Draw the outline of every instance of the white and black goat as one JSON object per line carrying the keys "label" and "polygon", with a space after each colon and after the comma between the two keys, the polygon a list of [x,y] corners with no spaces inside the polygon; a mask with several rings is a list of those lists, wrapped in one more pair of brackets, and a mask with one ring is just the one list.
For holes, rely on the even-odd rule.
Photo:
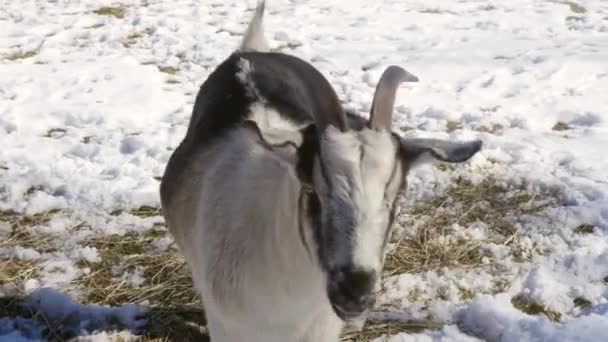
{"label": "white and black goat", "polygon": [[186,135],[169,160],[160,188],[163,213],[169,228],[192,270],[194,282],[203,299],[212,342],[310,342],[337,341],[344,321],[358,317],[374,305],[374,290],[380,278],[386,245],[394,218],[396,197],[405,189],[407,171],[421,159],[436,159],[448,162],[464,162],[481,149],[481,141],[459,143],[426,139],[403,139],[391,130],[392,114],[396,91],[400,82],[418,80],[400,67],[391,66],[383,73],[375,92],[369,121],[353,113],[345,113],[335,92],[324,76],[309,63],[290,55],[268,52],[268,44],[262,34],[263,1],[259,6],[246,34],[242,46],[217,67],[200,88]]}

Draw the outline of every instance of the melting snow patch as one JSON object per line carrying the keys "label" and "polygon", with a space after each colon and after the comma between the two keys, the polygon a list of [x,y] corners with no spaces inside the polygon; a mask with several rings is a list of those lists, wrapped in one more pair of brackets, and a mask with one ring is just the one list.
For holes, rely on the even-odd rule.
{"label": "melting snow patch", "polygon": [[590,313],[583,316],[568,319],[563,322],[553,322],[543,316],[530,316],[514,308],[511,302],[511,297],[507,294],[499,294],[495,296],[486,295],[478,296],[471,304],[456,315],[462,330],[471,332],[477,336],[489,341],[528,341],[532,342],[561,341],[604,341],[606,336],[606,327],[608,327],[608,310]]}
{"label": "melting snow patch", "polygon": [[68,296],[50,288],[42,288],[27,296],[22,305],[24,309],[39,313],[47,322],[41,322],[20,317],[14,318],[0,318],[0,341],[14,341],[13,338],[30,341],[39,339],[44,340],[44,329],[49,328],[54,330],[56,334],[65,338],[72,338],[77,336],[88,335],[96,332],[105,331],[128,330],[136,332],[142,328],[146,321],[143,317],[146,311],[141,307],[133,304],[129,304],[118,307],[108,307],[93,305],[85,305],[74,303]]}

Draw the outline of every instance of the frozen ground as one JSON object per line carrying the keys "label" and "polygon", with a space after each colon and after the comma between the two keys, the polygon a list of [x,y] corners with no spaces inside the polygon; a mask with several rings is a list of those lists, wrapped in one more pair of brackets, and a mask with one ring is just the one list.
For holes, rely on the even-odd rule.
{"label": "frozen ground", "polygon": [[[407,204],[440,196],[458,175],[475,184],[490,179],[502,188],[526,192],[521,206],[559,196],[533,215],[509,218],[509,234],[498,235],[483,217],[465,225],[450,220],[435,242],[445,245],[472,242],[482,256],[463,265],[412,267],[408,273],[396,272],[386,278],[380,304],[372,318],[379,322],[389,320],[402,329],[385,329],[377,341],[603,341],[608,333],[608,72],[608,3],[600,0],[426,1],[311,0],[307,1],[270,0],[266,26],[272,45],[314,63],[329,79],[348,106],[367,113],[376,80],[388,64],[399,64],[418,76],[421,82],[403,85],[397,101],[397,122],[407,136],[481,138],[486,148],[468,164],[454,168],[426,166],[411,174]],[[183,136],[197,89],[212,69],[236,47],[254,6],[253,1],[195,0],[159,1],[26,1],[2,1],[0,12],[0,307],[0,341],[31,341],[79,336],[105,342],[117,329],[128,335],[141,333],[152,294],[174,299],[157,288],[149,260],[161,260],[174,249],[158,215],[158,181],[171,151]],[[101,296],[95,289],[98,274],[107,274]],[[421,331],[412,332],[404,322],[423,322]],[[119,297],[130,289],[140,289],[137,295]],[[416,222],[406,211],[402,222]],[[400,233],[408,235],[408,225]]]}

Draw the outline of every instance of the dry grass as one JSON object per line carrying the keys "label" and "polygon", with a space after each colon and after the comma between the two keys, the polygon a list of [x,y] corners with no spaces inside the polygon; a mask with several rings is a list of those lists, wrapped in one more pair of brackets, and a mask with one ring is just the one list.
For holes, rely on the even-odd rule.
{"label": "dry grass", "polygon": [[[207,337],[202,307],[191,281],[189,269],[181,255],[174,249],[170,248],[162,252],[151,252],[152,243],[155,239],[167,235],[167,230],[159,225],[140,234],[131,232],[124,235],[110,235],[91,238],[81,244],[97,248],[101,261],[95,262],[80,260],[75,264],[81,268],[88,268],[90,272],[73,281],[73,288],[83,292],[83,303],[92,304],[115,305],[146,302],[150,308],[147,325],[142,336],[137,340],[152,341],[204,341]],[[22,301],[20,284],[29,279],[35,279],[40,266],[36,261],[27,261],[4,257],[0,257],[0,288],[13,297],[0,297],[0,317],[12,317],[19,316],[33,320],[47,326],[44,336],[50,341],[66,341],[74,336],[68,336],[56,323],[51,324],[38,312],[26,312],[17,304]],[[30,234],[30,230],[37,225],[46,223],[57,211],[51,211],[31,216],[5,211],[0,213],[0,220],[10,223],[11,230],[7,238],[0,239],[0,247],[23,246],[42,252],[52,250],[53,237]],[[143,206],[130,212],[135,216],[148,217],[160,215],[160,208]],[[141,284],[134,284],[121,275],[136,269],[141,269]]]}
{"label": "dry grass", "polygon": [[[80,266],[89,268],[91,272],[75,280],[74,285],[85,293],[85,302],[94,304],[119,305],[126,303],[145,303],[149,306],[148,322],[139,341],[205,341],[208,337],[206,333],[204,314],[200,300],[194,289],[190,274],[190,270],[182,256],[173,248],[160,252],[151,251],[152,243],[156,238],[166,236],[166,228],[158,226],[141,234],[131,232],[124,235],[109,235],[90,239],[84,244],[97,248],[101,262],[92,263],[80,260]],[[160,214],[159,208],[142,207],[130,212],[142,218]],[[142,282],[135,284],[122,275],[139,270]]]}
{"label": "dry grass", "polygon": [[[456,267],[482,265],[484,257],[490,257],[482,248],[482,243],[491,242],[511,247],[514,258],[520,261],[524,254],[517,246],[518,234],[511,220],[526,215],[537,214],[547,207],[560,203],[559,195],[555,193],[540,195],[529,192],[523,187],[516,189],[507,189],[499,185],[493,177],[488,177],[477,184],[459,179],[446,189],[445,193],[432,199],[418,202],[409,207],[404,207],[404,212],[397,219],[398,228],[392,240],[394,248],[388,253],[384,270],[387,276],[410,272],[419,272],[442,267]],[[453,225],[465,227],[477,222],[483,222],[488,225],[489,235],[485,240],[477,240],[469,238],[454,238]]]}
{"label": "dry grass", "polygon": [[557,131],[564,131],[569,130],[571,129],[569,125],[566,123],[559,121],[552,127],[552,130]]}
{"label": "dry grass", "polygon": [[128,47],[126,48],[130,47],[135,44],[142,38],[146,35],[150,35],[153,31],[153,29],[151,28],[146,28],[145,30],[137,31],[133,31],[128,34],[123,41],[123,46]]}
{"label": "dry grass", "polygon": [[192,308],[184,307],[172,309],[154,309],[149,313],[148,320],[144,333],[141,337],[141,341],[151,342],[172,341],[182,341],[186,342],[191,341],[202,342],[209,341],[209,337],[206,325],[206,321],[204,311],[199,307]]}
{"label": "dry grass", "polygon": [[36,55],[40,51],[36,50],[29,50],[25,51],[20,51],[8,54],[4,56],[5,59],[13,61],[16,60],[25,59],[30,58]]}
{"label": "dry grass", "polygon": [[97,23],[92,25],[86,28],[90,29],[97,29],[102,27],[106,25],[103,23]]}
{"label": "dry grass", "polygon": [[[26,248],[31,248],[35,249],[39,252],[46,252],[52,250],[52,236],[43,234],[32,234],[31,229],[36,226],[43,224],[49,221],[53,215],[59,213],[59,210],[51,210],[44,212],[29,216],[9,211],[0,211],[0,221],[6,222],[11,225],[11,232],[6,238],[0,239],[0,246],[5,248],[19,246]],[[25,195],[31,194],[33,188],[29,188]]]}
{"label": "dry grass", "polygon": [[158,66],[159,71],[165,73],[169,74],[170,75],[174,75],[176,72],[177,74],[178,69],[174,67],[168,66]]}
{"label": "dry grass", "polygon": [[[32,230],[37,226],[47,223],[52,217],[61,212],[58,210],[51,210],[33,215],[25,215],[9,211],[0,211],[0,222],[4,222],[10,224],[10,231],[7,236],[0,237],[0,248],[9,248],[20,247],[32,249],[40,253],[49,253],[57,251],[58,247],[55,237],[50,234],[41,234]],[[23,295],[23,290],[22,285],[26,280],[38,278],[38,272],[42,265],[40,261],[36,260],[23,260],[0,255],[0,288],[5,294],[16,295]],[[38,187],[31,187],[25,194],[37,191]]]}
{"label": "dry grass", "polygon": [[565,1],[564,3],[568,5],[569,6],[571,11],[578,14],[586,13],[587,12],[586,8],[582,6],[575,2],[571,1]]}
{"label": "dry grass", "polygon": [[448,120],[446,124],[446,129],[448,132],[452,132],[462,128],[461,124],[460,123],[456,121]]}
{"label": "dry grass", "polygon": [[102,7],[98,9],[93,11],[94,14],[105,16],[111,16],[120,19],[124,18],[126,12],[124,8],[119,6],[117,7]]}
{"label": "dry grass", "polygon": [[584,308],[588,307],[592,305],[592,302],[587,299],[583,297],[577,297],[573,299],[573,302],[575,306],[580,308]]}
{"label": "dry grass", "polygon": [[161,214],[161,209],[160,207],[156,207],[146,206],[145,205],[131,211],[129,212],[133,215],[144,218],[145,217],[149,217],[160,216]]}
{"label": "dry grass", "polygon": [[127,211],[128,210],[118,209],[114,210],[110,212],[110,215],[114,216],[118,216],[126,212],[130,214],[141,218],[152,217],[161,215],[161,211],[160,207],[153,207],[145,205],[138,208]]}
{"label": "dry grass", "polygon": [[[15,284],[20,284],[27,279],[34,278],[40,266],[34,261],[17,260],[12,258],[0,257],[0,288],[9,287]],[[15,293],[19,293],[20,289],[14,289]]]}
{"label": "dry grass", "polygon": [[[124,303],[140,303],[146,301],[153,307],[160,307],[169,308],[177,306],[188,306],[201,305],[193,288],[189,270],[182,256],[176,251],[172,249],[159,253],[151,253],[149,249],[151,242],[163,232],[155,229],[153,233],[142,235],[131,233],[123,235],[110,235],[91,239],[85,244],[97,248],[102,262],[91,263],[82,260],[80,266],[89,268],[91,272],[76,280],[75,284],[88,294],[86,302],[99,304],[118,305]],[[132,272],[139,269],[144,282],[136,286],[119,275]],[[113,267],[119,267],[120,271],[113,272]]]}
{"label": "dry grass", "polygon": [[594,231],[594,225],[588,224],[581,224],[574,229],[574,233],[581,234],[592,234]]}
{"label": "dry grass", "polygon": [[123,46],[128,48],[135,44],[142,36],[143,38],[143,33],[141,32],[130,32],[123,41]]}
{"label": "dry grass", "polygon": [[475,130],[481,132],[487,133],[494,134],[500,131],[504,128],[504,126],[500,124],[495,123],[490,126],[486,126],[484,125],[476,127]]}
{"label": "dry grass", "polygon": [[526,297],[521,295],[512,298],[511,302],[515,308],[530,315],[536,315],[543,314],[552,321],[559,322],[561,318],[561,314],[551,309],[549,306]]}
{"label": "dry grass", "polygon": [[[392,243],[393,248],[387,256],[385,271],[386,276],[409,272],[417,272],[444,267],[477,267],[483,264],[483,258],[488,257],[481,246],[485,242],[496,242],[511,247],[514,257],[524,253],[517,248],[518,234],[510,219],[526,215],[535,215],[560,200],[557,194],[541,195],[529,192],[525,188],[507,189],[497,184],[495,178],[489,177],[476,184],[458,179],[440,195],[404,208],[396,223],[401,227],[406,227],[393,236]],[[88,268],[89,272],[73,281],[73,287],[84,295],[82,302],[94,304],[117,305],[145,302],[150,308],[147,325],[138,340],[143,341],[208,341],[205,318],[201,302],[193,286],[189,268],[180,254],[172,246],[162,252],[153,249],[155,239],[167,237],[168,233],[164,226],[156,226],[149,230],[118,235],[97,236],[82,242],[85,246],[96,247],[100,262],[78,261],[77,265],[82,268]],[[12,228],[10,238],[0,240],[0,247],[17,246],[29,247],[41,251],[52,246],[51,238],[28,233],[33,226],[47,222],[57,211],[30,216],[0,211],[0,220],[9,222]],[[364,341],[401,332],[417,332],[428,329],[440,329],[443,323],[423,320],[404,322],[368,321],[361,331],[344,333],[342,340],[355,342]],[[36,277],[37,263],[0,258],[0,285],[20,284],[23,280]],[[452,226],[456,224],[465,227],[478,221],[484,221],[491,234],[484,240],[454,238]],[[518,297],[514,299],[514,305],[523,311],[534,314],[543,314],[554,320],[559,320],[559,314],[547,307]],[[155,217],[162,213],[159,207],[143,206],[127,212],[141,218]],[[5,297],[0,315],[20,315],[42,319],[34,313],[19,313],[14,303]],[[55,330],[50,328],[51,340],[60,340],[65,337]],[[462,300],[470,299],[473,295],[469,289],[461,289]],[[138,272],[141,282],[134,282],[127,275]],[[116,210],[113,214],[118,215],[126,211]],[[583,308],[586,303],[580,300],[578,304]],[[503,289],[506,284],[497,287],[497,291]]]}
{"label": "dry grass", "polygon": [[66,129],[62,128],[51,128],[44,136],[44,137],[53,138],[60,138],[64,136],[67,131]]}

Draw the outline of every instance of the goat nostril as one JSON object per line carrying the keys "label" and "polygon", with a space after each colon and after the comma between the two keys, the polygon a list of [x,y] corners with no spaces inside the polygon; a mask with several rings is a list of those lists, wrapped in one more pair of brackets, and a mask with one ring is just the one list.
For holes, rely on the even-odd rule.
{"label": "goat nostril", "polygon": [[368,271],[355,271],[350,270],[346,271],[342,271],[340,279],[337,284],[340,291],[352,301],[359,302],[363,298],[367,298],[373,291],[376,277],[374,272]]}

